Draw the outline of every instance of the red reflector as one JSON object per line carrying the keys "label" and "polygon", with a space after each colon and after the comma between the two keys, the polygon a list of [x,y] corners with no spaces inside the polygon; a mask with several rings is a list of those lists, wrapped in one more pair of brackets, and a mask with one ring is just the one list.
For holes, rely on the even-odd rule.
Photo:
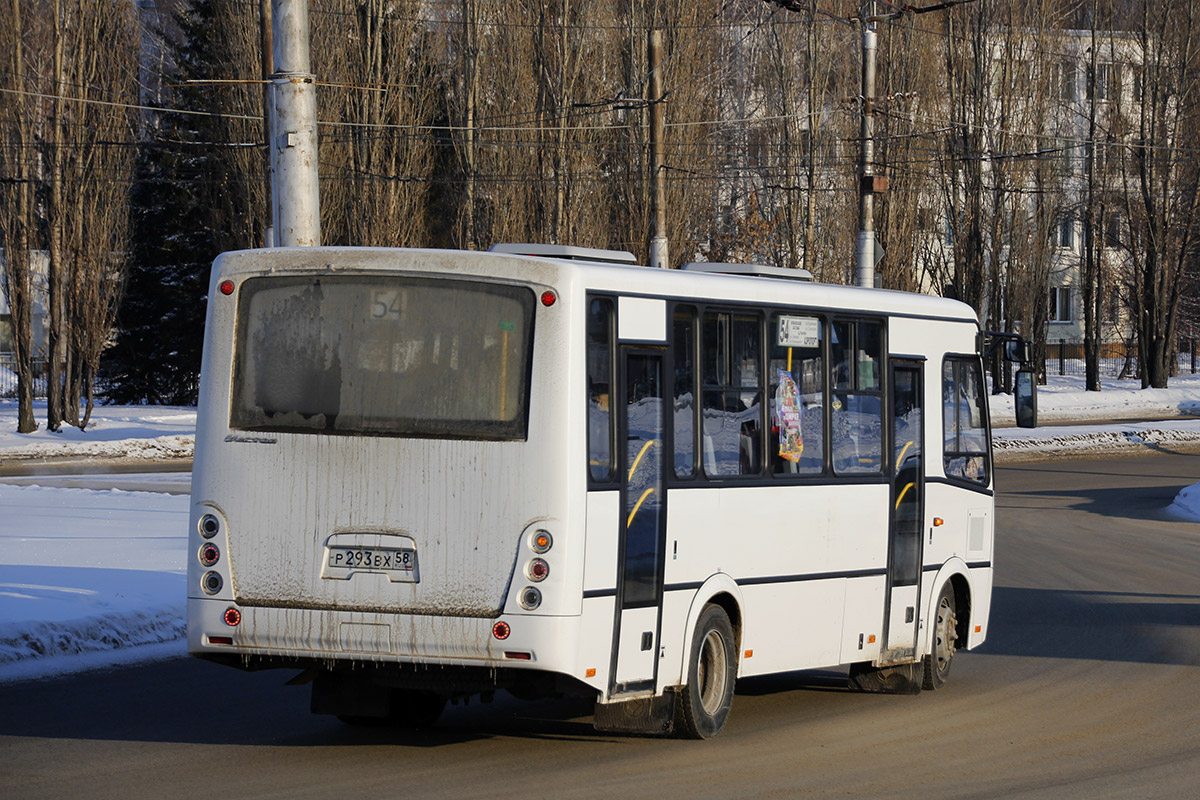
{"label": "red reflector", "polygon": [[530,661],[532,657],[530,652],[521,652],[505,651],[504,656],[509,659],[522,660]]}
{"label": "red reflector", "polygon": [[225,636],[209,636],[208,639],[210,645],[233,645],[233,638]]}
{"label": "red reflector", "polygon": [[227,296],[232,294],[235,288],[234,283],[230,280],[224,280],[219,285],[219,290],[222,294]]}
{"label": "red reflector", "polygon": [[549,567],[547,562],[542,559],[533,559],[530,563],[528,570],[529,577],[535,581],[540,581],[546,578],[549,573]]}
{"label": "red reflector", "polygon": [[493,627],[493,636],[499,640],[507,639],[511,632],[509,624],[503,621],[497,621]]}
{"label": "red reflector", "polygon": [[238,609],[231,607],[226,610],[223,617],[224,623],[232,627],[239,625],[242,617],[241,613]]}
{"label": "red reflector", "polygon": [[219,550],[215,544],[207,543],[201,547],[199,554],[199,561],[206,567],[210,567],[217,563],[220,555]]}
{"label": "red reflector", "polygon": [[549,307],[555,303],[557,298],[555,292],[548,290],[542,293],[540,298],[543,305]]}

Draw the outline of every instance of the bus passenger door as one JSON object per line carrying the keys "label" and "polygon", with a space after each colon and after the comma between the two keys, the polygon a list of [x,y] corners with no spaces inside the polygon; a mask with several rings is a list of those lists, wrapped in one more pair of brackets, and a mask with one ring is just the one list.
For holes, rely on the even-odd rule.
{"label": "bus passenger door", "polygon": [[897,360],[890,364],[890,411],[891,475],[887,616],[887,625],[881,662],[911,661],[916,654],[923,539],[924,485],[922,363]]}
{"label": "bus passenger door", "polygon": [[621,348],[618,432],[623,447],[618,447],[618,467],[621,477],[621,501],[617,611],[612,689],[613,695],[654,689],[659,651],[659,612],[662,596],[662,552],[665,533],[665,509],[663,427],[663,358],[661,352]]}

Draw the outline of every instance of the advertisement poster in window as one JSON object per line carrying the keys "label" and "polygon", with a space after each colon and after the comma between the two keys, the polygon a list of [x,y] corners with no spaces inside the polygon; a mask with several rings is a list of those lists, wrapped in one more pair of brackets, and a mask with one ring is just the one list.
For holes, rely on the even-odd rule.
{"label": "advertisement poster in window", "polygon": [[779,456],[787,461],[798,462],[801,458],[803,451],[803,441],[801,425],[801,409],[797,385],[788,371],[778,370],[779,381],[776,393],[776,413],[779,436]]}

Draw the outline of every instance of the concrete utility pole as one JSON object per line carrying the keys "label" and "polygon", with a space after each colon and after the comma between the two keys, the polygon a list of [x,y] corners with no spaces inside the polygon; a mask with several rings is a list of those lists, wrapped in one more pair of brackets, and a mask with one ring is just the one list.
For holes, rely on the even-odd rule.
{"label": "concrete utility pole", "polygon": [[662,61],[662,30],[649,30],[648,39],[649,92],[651,174],[653,183],[652,204],[653,232],[649,242],[650,267],[667,268],[669,264],[666,228],[666,194],[663,149],[665,129],[665,107],[663,101],[662,74],[660,69]]}
{"label": "concrete utility pole", "polygon": [[865,4],[862,16],[863,24],[862,53],[862,85],[860,209],[860,228],[857,236],[856,257],[856,286],[871,288],[874,284],[875,247],[874,194],[886,191],[887,177],[874,175],[873,108],[875,89],[877,43],[874,16],[874,2],[871,0]]}
{"label": "concrete utility pole", "polygon": [[274,235],[277,246],[316,246],[320,244],[320,232],[315,77],[310,70],[308,13],[307,0],[271,0],[274,33],[273,116],[271,155]]}
{"label": "concrete utility pole", "polygon": [[[274,209],[273,200],[273,141],[271,121],[272,117],[273,76],[274,72],[273,59],[273,41],[271,0],[259,0],[260,12],[260,52],[263,100],[263,114],[262,129],[264,178],[266,187],[266,200],[270,208]],[[269,225],[264,233],[264,247],[274,247],[274,230]]]}

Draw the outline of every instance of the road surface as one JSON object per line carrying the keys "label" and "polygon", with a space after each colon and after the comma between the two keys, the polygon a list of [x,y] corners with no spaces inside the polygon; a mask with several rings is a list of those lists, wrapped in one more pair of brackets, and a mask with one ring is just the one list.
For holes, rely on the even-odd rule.
{"label": "road surface", "polygon": [[568,700],[524,704],[511,699],[448,709],[436,731],[424,734],[355,729],[307,713],[307,689],[282,685],[291,672],[244,673],[200,662],[172,661],[67,679],[0,686],[0,792],[5,798],[376,797],[720,798],[741,797],[1194,797],[1200,762],[1200,524],[1171,521],[1162,512],[1181,487],[1200,480],[1200,456],[1162,456],[1034,464],[999,469],[997,587],[988,644],[957,659],[947,688],[911,697],[848,694],[842,672],[809,672],[742,681],[724,734],[705,742],[618,737],[592,731],[588,705]]}

